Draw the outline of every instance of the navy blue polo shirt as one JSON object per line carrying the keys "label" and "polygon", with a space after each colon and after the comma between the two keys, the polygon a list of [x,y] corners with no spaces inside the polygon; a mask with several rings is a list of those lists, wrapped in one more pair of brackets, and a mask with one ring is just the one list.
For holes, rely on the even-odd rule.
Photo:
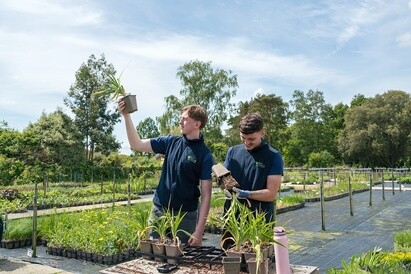
{"label": "navy blue polo shirt", "polygon": [[205,144],[202,135],[199,139],[189,140],[184,136],[161,136],[150,140],[153,151],[165,155],[162,171],[159,183],[156,190],[153,201],[155,205],[178,210],[181,208],[182,211],[192,211],[197,210],[199,201],[200,193],[199,184],[200,180],[210,180],[213,161],[211,152]]}
{"label": "navy blue polo shirt", "polygon": [[[281,154],[276,150],[270,146],[263,140],[260,146],[248,151],[243,144],[237,145],[229,149],[227,153],[224,165],[230,171],[232,176],[236,179],[239,184],[241,189],[246,190],[258,190],[267,188],[267,177],[270,175],[283,175],[283,160]],[[267,212],[266,217],[267,221],[271,221],[273,219],[274,211],[274,202],[263,202],[250,199],[252,210],[257,210]],[[228,199],[225,203],[225,209],[228,209],[230,205],[230,201]]]}

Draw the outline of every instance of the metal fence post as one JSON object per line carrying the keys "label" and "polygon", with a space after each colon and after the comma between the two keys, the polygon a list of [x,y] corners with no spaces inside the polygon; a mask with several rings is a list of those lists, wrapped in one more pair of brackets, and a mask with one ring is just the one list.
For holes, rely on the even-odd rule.
{"label": "metal fence post", "polygon": [[385,202],[385,187],[384,176],[384,172],[383,168],[381,172],[382,176],[382,198]]}
{"label": "metal fence post", "polygon": [[320,191],[320,196],[321,212],[322,230],[325,230],[325,218],[324,213],[325,215],[324,208],[324,186],[323,177],[323,173],[321,170],[321,174]]}
{"label": "metal fence post", "polygon": [[348,185],[349,197],[350,211],[350,215],[353,216],[354,216],[353,211],[353,206],[352,195],[352,191],[351,178],[349,175],[348,180]]}
{"label": "metal fence post", "polygon": [[35,183],[35,189],[33,201],[33,218],[32,241],[32,252],[31,257],[35,258],[36,257],[37,239],[37,203],[38,189],[37,180]]}
{"label": "metal fence post", "polygon": [[371,170],[369,177],[370,192],[369,199],[369,206],[372,206],[372,195],[373,179],[373,171]]}
{"label": "metal fence post", "polygon": [[391,171],[392,187],[392,195],[395,195],[394,182],[394,168],[392,168]]}

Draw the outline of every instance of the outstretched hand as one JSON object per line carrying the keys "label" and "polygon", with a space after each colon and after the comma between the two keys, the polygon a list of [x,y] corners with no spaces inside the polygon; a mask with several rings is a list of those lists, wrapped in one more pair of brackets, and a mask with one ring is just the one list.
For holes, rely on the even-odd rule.
{"label": "outstretched hand", "polygon": [[224,189],[224,193],[225,195],[228,199],[232,199],[233,197],[233,196],[237,198],[248,198],[250,194],[250,191],[247,190],[243,190],[233,186],[232,191],[230,191],[226,189]]}
{"label": "outstretched hand", "polygon": [[238,198],[248,198],[250,194],[250,191],[246,190],[243,190],[236,187],[233,187],[232,189],[235,194]]}

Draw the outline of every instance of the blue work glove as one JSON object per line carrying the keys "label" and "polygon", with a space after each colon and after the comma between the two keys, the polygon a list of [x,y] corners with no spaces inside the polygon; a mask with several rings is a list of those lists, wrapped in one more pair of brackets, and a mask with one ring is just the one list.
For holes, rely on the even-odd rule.
{"label": "blue work glove", "polygon": [[234,192],[234,196],[235,195],[239,198],[248,198],[250,194],[250,191],[246,190],[243,190],[236,187],[233,187],[232,190]]}

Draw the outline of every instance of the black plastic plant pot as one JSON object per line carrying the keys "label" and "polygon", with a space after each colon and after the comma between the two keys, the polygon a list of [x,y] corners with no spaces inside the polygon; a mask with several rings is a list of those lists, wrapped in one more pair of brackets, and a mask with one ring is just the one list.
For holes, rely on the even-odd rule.
{"label": "black plastic plant pot", "polygon": [[126,96],[121,99],[121,100],[125,102],[125,110],[127,113],[131,113],[136,111],[138,110],[137,105],[136,95],[126,95]]}

